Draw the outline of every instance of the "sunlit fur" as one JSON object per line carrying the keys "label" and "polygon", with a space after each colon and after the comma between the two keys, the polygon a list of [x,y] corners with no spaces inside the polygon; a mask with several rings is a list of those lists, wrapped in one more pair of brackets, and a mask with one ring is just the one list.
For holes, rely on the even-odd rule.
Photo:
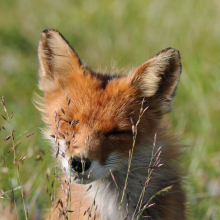
{"label": "sunlit fur", "polygon": [[[145,96],[146,100],[143,107],[148,108],[142,117],[138,126],[138,132],[125,196],[119,218],[130,220],[136,217],[135,209],[148,174],[148,167],[154,153],[161,145],[161,156],[163,165],[153,171],[151,180],[146,190],[143,201],[147,201],[156,193],[165,187],[172,186],[171,190],[156,196],[150,203],[155,203],[155,205],[145,210],[142,216],[152,216],[147,219],[161,220],[176,219],[181,220],[185,219],[185,196],[181,186],[183,175],[178,166],[178,162],[182,149],[176,142],[175,138],[166,135],[166,127],[163,121],[163,116],[171,110],[170,104],[175,95],[181,72],[180,54],[176,49],[168,48],[162,51],[132,71],[118,76],[97,73],[84,66],[75,52],[61,34],[55,30],[45,30],[42,34],[38,50],[40,66],[39,71],[39,87],[44,93],[44,97],[37,100],[36,105],[43,115],[43,119],[46,123],[45,136],[51,140],[54,150],[54,155],[60,163],[67,180],[70,176],[72,181],[71,188],[72,199],[71,206],[71,219],[87,219],[89,215],[86,211],[92,204],[95,197],[95,204],[90,219],[105,220],[113,220],[117,219],[123,189],[124,189],[128,166],[129,151],[132,147],[133,140],[130,117],[136,123],[138,119],[142,101]],[[91,162],[91,167],[85,173],[80,175],[74,180],[75,171],[71,169],[68,162],[71,157],[82,155],[88,158]],[[60,188],[57,198],[65,202],[66,197]],[[58,220],[59,208],[50,211]],[[153,152],[154,133],[157,133],[156,145]],[[80,121],[76,125],[70,126],[70,122],[75,119]],[[56,152],[59,141],[59,154]],[[93,187],[87,191],[91,183]],[[109,171],[112,171],[115,181]],[[57,141],[53,138],[56,133]],[[73,139],[72,132],[76,132]],[[48,214],[45,219],[50,218]],[[127,194],[129,199],[128,207]],[[90,172],[90,178],[87,177]]]}

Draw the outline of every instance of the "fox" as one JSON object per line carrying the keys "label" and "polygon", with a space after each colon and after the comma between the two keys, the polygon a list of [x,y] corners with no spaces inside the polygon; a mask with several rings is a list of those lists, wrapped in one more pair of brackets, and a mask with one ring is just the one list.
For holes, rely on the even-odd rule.
{"label": "fox", "polygon": [[177,49],[167,48],[158,53],[139,66],[128,71],[124,70],[121,74],[96,72],[83,63],[75,51],[61,33],[53,29],[47,29],[42,32],[38,47],[39,69],[39,88],[44,94],[40,101],[36,101],[37,108],[41,111],[43,120],[46,125],[44,132],[45,137],[50,140],[56,161],[60,168],[62,174],[54,174],[59,177],[60,185],[52,208],[46,212],[44,219],[117,220],[149,219],[154,220],[186,220],[186,194],[183,188],[184,172],[180,165],[180,160],[183,153],[183,147],[176,136],[169,134],[167,124],[164,119],[167,113],[172,111],[171,103],[175,96],[180,78],[182,68],[180,54]]}

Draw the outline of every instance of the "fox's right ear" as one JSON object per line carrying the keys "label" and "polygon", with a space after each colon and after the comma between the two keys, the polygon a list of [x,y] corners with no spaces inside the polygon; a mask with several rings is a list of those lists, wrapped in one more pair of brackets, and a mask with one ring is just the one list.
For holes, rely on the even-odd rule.
{"label": "fox's right ear", "polygon": [[39,82],[39,88],[44,91],[52,91],[58,88],[64,87],[66,79],[68,81],[68,76],[72,74],[76,74],[80,72],[82,64],[79,58],[75,52],[69,44],[65,39],[57,30],[48,29],[43,31],[41,37],[38,48],[39,68],[40,81]]}

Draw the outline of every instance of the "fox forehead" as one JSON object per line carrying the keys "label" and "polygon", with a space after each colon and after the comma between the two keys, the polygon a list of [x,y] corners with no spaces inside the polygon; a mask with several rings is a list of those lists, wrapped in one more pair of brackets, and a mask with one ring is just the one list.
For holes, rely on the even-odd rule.
{"label": "fox forehead", "polygon": [[[137,108],[138,111],[139,107],[135,108],[135,104],[140,104],[140,102],[135,101],[137,97],[136,91],[131,87],[129,85],[126,77],[110,79],[106,82],[104,80],[97,77],[87,77],[82,75],[76,79],[69,79],[65,88],[56,91],[45,95],[45,103],[50,113],[51,121],[54,121],[54,111],[56,111],[59,117],[66,121],[78,120],[80,121],[79,126],[86,124],[88,128],[100,130],[107,133],[109,129],[113,129],[117,126],[118,129],[130,128],[131,124],[129,119]],[[61,109],[63,109],[66,115],[64,115]],[[67,96],[70,101],[68,102],[66,98]]]}

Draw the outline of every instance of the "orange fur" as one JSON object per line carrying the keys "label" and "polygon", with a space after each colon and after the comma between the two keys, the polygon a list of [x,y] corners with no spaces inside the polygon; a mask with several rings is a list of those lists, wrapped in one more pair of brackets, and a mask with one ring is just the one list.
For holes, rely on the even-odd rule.
{"label": "orange fur", "polygon": [[[101,178],[100,189],[97,194],[96,205],[97,210],[93,209],[90,219],[96,219],[100,220],[117,219],[118,208],[124,185],[127,169],[129,151],[132,147],[133,138],[130,117],[135,123],[138,119],[142,100],[145,96],[146,100],[144,107],[149,107],[143,115],[138,126],[138,133],[134,150],[132,166],[149,166],[154,138],[154,134],[157,133],[156,151],[162,144],[161,157],[164,165],[153,172],[151,182],[145,193],[144,199],[148,199],[155,193],[168,186],[173,186],[170,191],[157,196],[152,200],[156,204],[145,211],[143,215],[149,215],[154,219],[185,219],[185,196],[181,187],[182,175],[178,165],[178,159],[181,154],[179,145],[175,144],[174,138],[166,136],[162,122],[163,116],[171,110],[170,104],[176,93],[177,85],[180,79],[181,67],[179,52],[171,48],[165,49],[128,74],[117,76],[103,75],[95,72],[84,66],[75,52],[59,32],[54,30],[45,30],[42,34],[38,49],[40,65],[39,73],[40,77],[39,88],[44,91],[43,104],[38,108],[44,115],[43,119],[48,126],[46,135],[54,135],[58,140],[54,141],[56,154],[64,167],[70,170],[71,178],[78,172],[77,180],[72,180],[71,188],[72,196],[71,208],[73,212],[71,215],[72,219],[87,219],[89,214],[84,212],[91,207],[100,178]],[[139,193],[141,192],[139,179],[135,179],[135,175],[143,182],[147,179],[148,171],[140,168],[129,175],[127,190],[131,190],[131,204],[137,205]],[[84,161],[85,157],[92,163],[88,165],[87,175],[92,166],[96,168],[91,174],[91,180],[85,175],[77,171],[73,161],[81,157]],[[134,207],[126,208],[126,202],[123,202],[122,209],[119,219],[125,219],[125,213],[128,213],[127,219],[133,219]],[[63,208],[60,204],[58,208],[49,212],[54,213],[55,219]],[[57,196],[64,202],[67,196],[60,190]],[[111,169],[116,181],[118,189],[112,179],[109,169]],[[69,124],[74,120],[80,120],[75,126]],[[85,183],[92,184],[92,189],[87,191],[88,187]],[[85,184],[78,184],[83,176]],[[58,153],[58,142],[63,145]],[[65,175],[68,179],[68,171]],[[109,199],[109,203],[105,201]]]}

